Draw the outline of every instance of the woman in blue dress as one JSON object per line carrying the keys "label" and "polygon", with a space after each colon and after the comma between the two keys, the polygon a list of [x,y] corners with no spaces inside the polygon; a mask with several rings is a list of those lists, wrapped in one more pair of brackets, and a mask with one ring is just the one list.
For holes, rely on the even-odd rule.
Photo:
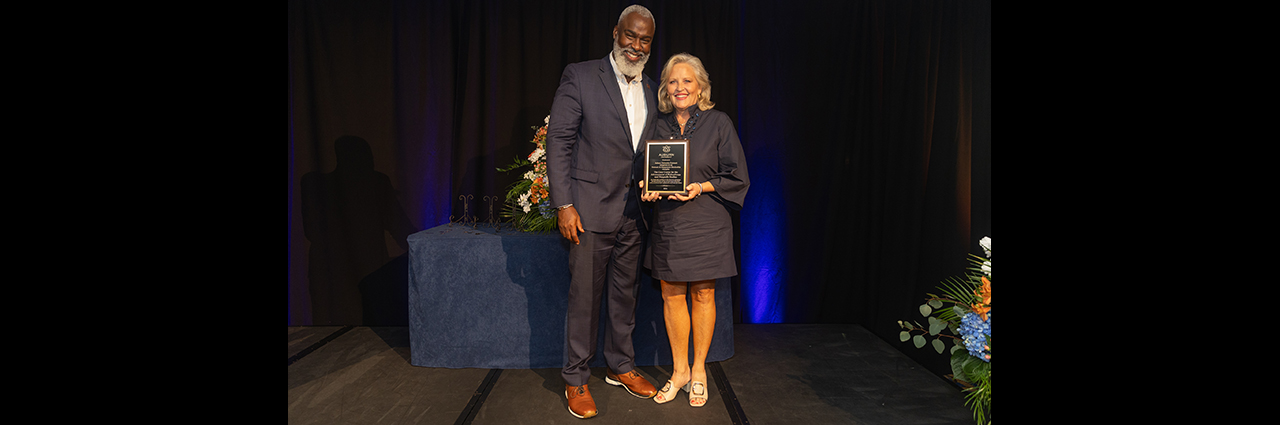
{"label": "woman in blue dress", "polygon": [[[641,199],[647,202],[655,202],[655,218],[649,239],[645,264],[653,278],[660,280],[665,322],[674,362],[672,377],[655,397],[657,403],[672,401],[681,389],[688,391],[690,406],[701,407],[707,403],[705,363],[715,326],[715,280],[737,275],[737,264],[733,247],[733,228],[730,212],[740,210],[749,185],[745,156],[734,126],[727,114],[713,108],[710,78],[699,59],[684,52],[669,58],[663,69],[659,83],[658,108],[663,114],[656,123],[656,138],[661,139],[684,139],[688,141],[688,185],[685,193],[666,196],[646,192]],[[693,342],[693,365],[687,364],[690,336]],[[692,299],[692,314],[686,301]]]}

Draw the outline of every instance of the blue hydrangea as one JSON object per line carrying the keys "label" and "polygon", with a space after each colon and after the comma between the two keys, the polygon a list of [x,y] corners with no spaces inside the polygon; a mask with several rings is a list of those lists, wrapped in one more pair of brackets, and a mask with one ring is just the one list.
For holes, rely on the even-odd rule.
{"label": "blue hydrangea", "polygon": [[990,353],[983,348],[986,344],[986,339],[991,333],[990,327],[991,317],[991,312],[987,312],[987,319],[983,320],[979,315],[973,312],[968,312],[962,318],[959,330],[963,341],[966,348],[971,355],[988,362],[990,361],[985,357]]}
{"label": "blue hydrangea", "polygon": [[544,219],[550,219],[556,216],[556,210],[550,206],[550,202],[549,198],[544,198],[538,205],[541,214]]}

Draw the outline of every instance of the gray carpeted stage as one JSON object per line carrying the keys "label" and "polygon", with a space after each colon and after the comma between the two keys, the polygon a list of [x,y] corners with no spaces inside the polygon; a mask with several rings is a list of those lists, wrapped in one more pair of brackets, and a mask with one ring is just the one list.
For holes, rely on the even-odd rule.
{"label": "gray carpeted stage", "polygon": [[[708,365],[710,399],[704,408],[689,408],[685,392],[672,403],[660,405],[603,383],[604,369],[596,369],[589,385],[601,415],[585,421],[567,413],[559,369],[452,369],[411,366],[408,327],[289,327],[288,418],[290,424],[672,424],[973,424],[973,419],[958,388],[929,371],[858,325],[738,324],[734,327],[735,355],[728,360]],[[639,367],[640,373],[660,388],[670,374],[670,365]]]}

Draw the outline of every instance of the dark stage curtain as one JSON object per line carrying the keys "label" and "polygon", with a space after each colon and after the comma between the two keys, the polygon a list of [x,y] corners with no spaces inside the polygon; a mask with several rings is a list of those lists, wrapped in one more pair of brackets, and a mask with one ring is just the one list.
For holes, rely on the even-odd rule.
{"label": "dark stage curtain", "polygon": [[[769,210],[742,211],[743,239],[757,236],[760,221],[782,221],[785,229],[781,237],[759,236],[777,241],[780,270],[763,273],[782,287],[771,292],[772,321],[788,323],[859,323],[936,371],[948,371],[946,360],[929,348],[919,349],[898,342],[896,320],[921,318],[916,308],[943,278],[964,272],[967,253],[982,253],[976,242],[990,233],[990,8],[987,2],[916,1],[788,2],[761,3],[745,2],[738,74],[741,107],[737,123],[746,147],[753,177],[751,204],[774,203]],[[748,255],[759,244],[743,242]],[[776,180],[763,182],[755,177],[768,174]],[[780,28],[774,22],[792,23]]]}
{"label": "dark stage curtain", "polygon": [[[734,280],[741,322],[858,323],[897,345],[897,320],[918,318],[917,305],[943,278],[963,272],[966,253],[978,253],[977,239],[990,234],[990,1],[708,1],[639,1],[655,13],[657,33],[646,73],[656,79],[666,58],[684,51],[701,57],[711,75],[717,108],[733,116],[746,152],[753,185],[738,220],[741,276]],[[542,125],[565,64],[604,57],[610,49],[610,32],[627,1],[290,1],[288,6],[289,164],[289,325],[405,325],[406,234],[445,223],[463,214],[461,196],[471,195],[468,213],[488,219],[486,196],[501,196],[517,176],[498,173],[494,169],[531,152],[532,126]],[[933,368],[941,356],[908,347],[907,352]]]}

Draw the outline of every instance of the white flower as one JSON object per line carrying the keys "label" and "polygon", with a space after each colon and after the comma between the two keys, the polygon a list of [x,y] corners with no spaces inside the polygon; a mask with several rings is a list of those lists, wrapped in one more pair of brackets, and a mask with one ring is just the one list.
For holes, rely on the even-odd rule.
{"label": "white flower", "polygon": [[530,162],[537,162],[545,155],[545,151],[541,148],[537,148],[530,154],[529,159]]}
{"label": "white flower", "polygon": [[549,115],[545,118],[544,119],[544,124],[549,124]]}
{"label": "white flower", "polygon": [[531,209],[531,205],[528,199],[530,194],[526,193],[520,196],[518,200],[519,205],[521,206],[524,212],[528,213]]}
{"label": "white flower", "polygon": [[533,180],[537,177],[535,172],[531,170],[532,171],[528,171],[524,174],[523,178],[527,180]]}
{"label": "white flower", "polygon": [[982,271],[988,276],[991,276],[992,266],[992,265],[991,261],[985,261],[981,267]]}
{"label": "white flower", "polygon": [[987,257],[990,258],[991,256],[991,247],[992,239],[988,236],[982,238],[979,243],[982,248],[983,248],[985,252]]}

